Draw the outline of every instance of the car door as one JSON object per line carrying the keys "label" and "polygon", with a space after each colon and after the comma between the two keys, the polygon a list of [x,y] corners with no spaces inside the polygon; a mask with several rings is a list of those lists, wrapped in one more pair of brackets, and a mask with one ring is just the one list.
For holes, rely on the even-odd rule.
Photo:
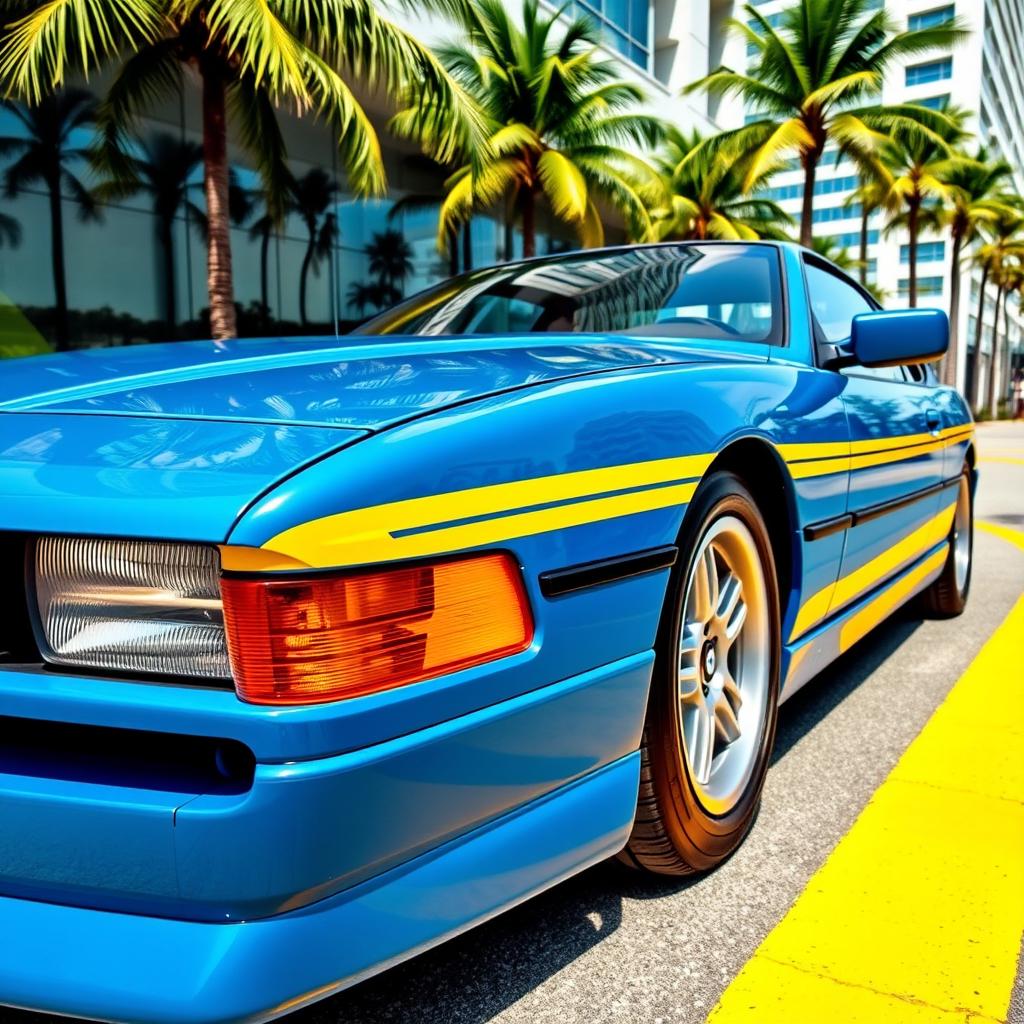
{"label": "car door", "polygon": [[[853,521],[847,530],[838,580],[829,603],[832,614],[884,583],[941,541],[948,531],[937,488],[943,478],[942,421],[933,390],[910,381],[902,367],[869,368],[855,365],[834,371],[846,379],[841,393],[849,425],[850,449],[847,510]],[[822,261],[806,258],[806,278],[815,330],[823,343],[842,347],[851,337],[853,316],[878,308],[856,284]]]}

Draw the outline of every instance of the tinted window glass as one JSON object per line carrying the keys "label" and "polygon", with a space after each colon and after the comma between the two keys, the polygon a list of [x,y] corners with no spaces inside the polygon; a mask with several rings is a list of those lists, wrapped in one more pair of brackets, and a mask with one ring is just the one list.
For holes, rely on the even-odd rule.
{"label": "tinted window glass", "polygon": [[806,267],[806,278],[813,315],[826,340],[834,345],[851,337],[853,317],[858,314],[871,311],[873,307],[866,297],[857,289],[834,274],[814,264],[808,263]]}
{"label": "tinted window glass", "polygon": [[681,244],[568,255],[469,273],[418,295],[365,324],[358,334],[474,335],[549,332],[593,332],[779,343],[782,337],[781,298],[778,252],[770,246]]}

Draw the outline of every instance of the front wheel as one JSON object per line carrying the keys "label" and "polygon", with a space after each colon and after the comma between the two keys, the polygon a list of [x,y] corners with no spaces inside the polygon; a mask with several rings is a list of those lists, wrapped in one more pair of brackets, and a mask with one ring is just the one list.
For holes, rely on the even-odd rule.
{"label": "front wheel", "polygon": [[641,782],[637,815],[624,858],[635,865],[662,874],[686,874],[713,868],[738,846],[751,825],[758,806],[774,738],[781,648],[777,575],[767,529],[752,496],[737,475],[719,471],[703,482],[688,511],[680,540],[681,560],[672,582],[657,646],[655,670],[642,748]]}

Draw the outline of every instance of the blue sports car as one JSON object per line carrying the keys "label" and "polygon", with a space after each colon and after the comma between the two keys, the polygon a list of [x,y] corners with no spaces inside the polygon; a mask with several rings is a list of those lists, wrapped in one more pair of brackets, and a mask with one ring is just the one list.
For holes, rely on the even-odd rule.
{"label": "blue sports car", "polygon": [[770,758],[778,705],[911,597],[940,617],[961,612],[970,586],[975,452],[967,406],[930,368],[949,343],[945,314],[926,310],[886,312],[839,270],[796,245],[703,241],[572,253],[471,272],[397,305],[348,338],[187,343],[89,351],[4,363],[0,383],[0,559],[7,595],[0,628],[0,1003],[103,1020],[150,1024],[263,1021],[329,994],[460,932],[605,857],[666,875],[708,871],[734,850],[752,824]]}

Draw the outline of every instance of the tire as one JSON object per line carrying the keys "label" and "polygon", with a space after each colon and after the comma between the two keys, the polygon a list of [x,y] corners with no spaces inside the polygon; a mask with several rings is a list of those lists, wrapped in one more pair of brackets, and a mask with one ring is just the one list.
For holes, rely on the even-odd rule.
{"label": "tire", "polygon": [[950,549],[948,558],[939,577],[921,593],[920,604],[926,614],[934,618],[949,618],[959,616],[964,610],[969,593],[972,573],[974,516],[970,468],[965,462],[958,485],[956,510],[949,538]]}
{"label": "tire", "polygon": [[[681,557],[673,573],[657,642],[655,666],[641,752],[641,775],[637,814],[623,860],[633,866],[668,876],[708,871],[730,855],[745,837],[756,815],[774,740],[778,695],[781,646],[778,583],[771,545],[763,518],[742,480],[731,472],[715,472],[702,483],[688,509],[680,537]],[[707,616],[713,594],[700,583],[699,569],[708,565],[708,549],[718,578],[716,613]],[[745,604],[744,618],[730,604],[735,578],[741,580],[740,601]]]}

